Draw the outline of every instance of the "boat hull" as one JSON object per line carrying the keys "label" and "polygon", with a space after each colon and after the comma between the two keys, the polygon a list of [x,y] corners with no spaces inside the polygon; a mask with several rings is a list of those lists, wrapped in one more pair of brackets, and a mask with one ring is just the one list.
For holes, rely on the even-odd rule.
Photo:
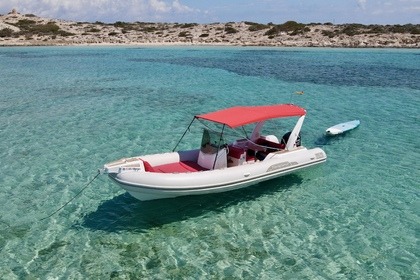
{"label": "boat hull", "polygon": [[262,161],[253,162],[233,167],[205,171],[184,173],[162,173],[146,172],[141,168],[131,168],[113,173],[109,173],[109,177],[134,197],[142,201],[177,197],[181,196],[210,194],[230,191],[242,188],[302,170],[312,166],[318,165],[326,160],[326,154],[322,149],[316,148],[308,150],[303,146],[293,151],[271,153]]}

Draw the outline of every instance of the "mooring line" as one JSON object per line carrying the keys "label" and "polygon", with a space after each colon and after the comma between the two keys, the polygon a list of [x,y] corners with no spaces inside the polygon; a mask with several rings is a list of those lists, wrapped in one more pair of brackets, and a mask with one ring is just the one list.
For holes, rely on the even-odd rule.
{"label": "mooring line", "polygon": [[61,210],[71,202],[85,190],[97,177],[101,174],[99,170],[98,172],[90,182],[82,188],[79,192],[63,205],[51,214],[50,215],[39,220],[40,221],[44,220],[49,218]]}

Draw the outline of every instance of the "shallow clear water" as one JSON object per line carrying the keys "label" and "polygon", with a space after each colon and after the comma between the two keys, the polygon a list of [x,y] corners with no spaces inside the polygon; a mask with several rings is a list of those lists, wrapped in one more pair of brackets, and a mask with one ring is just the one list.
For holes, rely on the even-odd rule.
{"label": "shallow clear water", "polygon": [[[420,209],[419,196],[420,50],[237,48],[178,48],[51,47],[47,48],[0,48],[0,279],[40,278],[79,279],[140,278],[215,279],[414,279],[420,276],[419,215]],[[290,102],[301,105],[308,110],[302,133],[303,144],[308,147],[322,146],[329,158],[323,166],[237,191],[222,194],[142,202],[135,200],[103,176],[99,177],[65,208],[50,218],[40,221],[71,199],[93,178],[104,163],[123,157],[165,151],[172,148],[194,115],[235,105],[257,105]],[[328,139],[322,135],[328,126],[354,119],[361,119],[361,126],[343,136]],[[183,147],[195,147],[198,142],[190,135]],[[304,91],[305,95],[294,95],[295,91]]]}

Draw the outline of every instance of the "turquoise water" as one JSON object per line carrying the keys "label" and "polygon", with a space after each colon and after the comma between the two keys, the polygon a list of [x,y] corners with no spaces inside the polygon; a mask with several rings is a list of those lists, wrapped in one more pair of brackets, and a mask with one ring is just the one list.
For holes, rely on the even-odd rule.
{"label": "turquoise water", "polygon": [[[418,161],[420,154],[420,51],[379,49],[218,48],[181,47],[177,48],[50,47],[46,48],[0,48],[0,279],[274,279],[418,279],[420,274],[420,217],[420,170]],[[98,177],[74,200],[55,215],[41,221],[72,198],[93,178],[104,163],[123,157],[165,151],[173,148],[193,115],[236,105],[257,105],[290,102],[301,105],[308,110],[302,133],[302,142],[307,147],[322,146],[329,158],[323,166],[237,191],[221,194],[143,202],[137,201],[103,176]],[[328,126],[354,119],[361,119],[360,127],[344,136],[327,138],[322,135]],[[199,143],[189,136],[183,147],[194,147]],[[295,91],[304,91],[305,95],[294,95]]]}

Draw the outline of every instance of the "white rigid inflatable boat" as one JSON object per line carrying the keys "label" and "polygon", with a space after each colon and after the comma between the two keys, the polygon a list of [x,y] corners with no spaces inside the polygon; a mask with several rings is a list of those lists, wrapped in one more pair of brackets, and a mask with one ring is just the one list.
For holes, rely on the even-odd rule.
{"label": "white rigid inflatable boat", "polygon": [[[201,148],[187,151],[174,151],[166,153],[139,156],[121,159],[104,165],[103,172],[108,174],[111,179],[117,183],[134,197],[140,200],[148,200],[168,198],[190,195],[197,195],[223,192],[238,189],[304,169],[326,161],[326,154],[321,148],[307,149],[300,144],[300,132],[306,113],[303,108],[290,104],[280,104],[263,106],[240,106],[195,116],[183,136],[187,133],[192,123],[196,120],[208,121],[222,125],[221,133],[206,128],[203,132]],[[292,131],[284,135],[280,142],[275,135],[261,136],[262,127],[267,120],[288,117],[299,117]],[[224,142],[225,127],[233,129],[250,124],[255,124],[251,137],[240,138],[229,143]]]}

